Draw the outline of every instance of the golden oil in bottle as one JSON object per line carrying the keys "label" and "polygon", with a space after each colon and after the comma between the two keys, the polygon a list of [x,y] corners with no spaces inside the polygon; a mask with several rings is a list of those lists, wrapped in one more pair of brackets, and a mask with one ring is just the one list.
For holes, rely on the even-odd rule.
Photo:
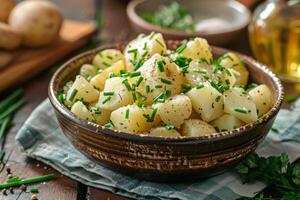
{"label": "golden oil in bottle", "polygon": [[292,0],[286,3],[284,0],[268,0],[257,8],[254,13],[252,20],[249,26],[249,36],[251,47],[255,57],[261,62],[265,64],[269,67],[284,80],[296,82],[300,82],[300,0],[296,1]]}

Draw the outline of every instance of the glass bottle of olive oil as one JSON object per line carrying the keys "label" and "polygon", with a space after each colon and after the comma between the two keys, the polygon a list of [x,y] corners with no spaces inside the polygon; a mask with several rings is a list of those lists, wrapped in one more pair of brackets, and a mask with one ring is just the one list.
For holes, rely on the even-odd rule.
{"label": "glass bottle of olive oil", "polygon": [[285,80],[296,82],[300,82],[300,0],[292,0],[288,1],[282,0],[268,0],[257,7],[254,12],[252,20],[248,28],[250,42],[254,55],[257,59],[271,68],[280,77]]}

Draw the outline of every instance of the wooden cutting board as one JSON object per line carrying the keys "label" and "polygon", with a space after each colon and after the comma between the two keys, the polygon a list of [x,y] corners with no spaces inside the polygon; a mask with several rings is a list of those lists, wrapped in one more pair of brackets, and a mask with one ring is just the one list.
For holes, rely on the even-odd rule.
{"label": "wooden cutting board", "polygon": [[1,68],[0,71],[0,92],[12,86],[17,85],[31,78],[47,68],[68,54],[77,49],[85,45],[89,40],[92,35],[97,29],[92,24],[69,20],[65,20],[60,33],[60,39],[56,42],[50,46],[39,48],[21,48],[17,50],[12,51],[12,61],[8,65]]}

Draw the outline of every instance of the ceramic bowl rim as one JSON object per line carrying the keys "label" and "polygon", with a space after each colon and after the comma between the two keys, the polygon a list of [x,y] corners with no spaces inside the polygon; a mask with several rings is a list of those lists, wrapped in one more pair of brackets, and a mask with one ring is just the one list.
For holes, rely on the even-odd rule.
{"label": "ceramic bowl rim", "polygon": [[[60,103],[55,93],[59,91],[55,91],[56,80],[59,75],[73,62],[79,59],[104,49],[116,47],[120,46],[120,44],[109,44],[107,45],[102,45],[98,47],[82,53],[72,58],[67,61],[55,72],[50,81],[48,88],[48,96],[53,107],[61,114],[69,120],[73,122],[82,128],[87,129],[98,134],[104,134],[121,139],[139,142],[150,143],[180,144],[193,143],[211,143],[217,141],[230,139],[253,129],[257,126],[265,123],[278,113],[284,98],[284,90],[280,80],[273,72],[264,65],[256,61],[252,58],[248,56],[241,54],[237,52],[211,45],[213,54],[215,51],[232,52],[243,58],[246,63],[250,63],[256,68],[264,72],[264,75],[267,75],[272,81],[275,86],[275,91],[272,91],[277,97],[271,109],[265,114],[256,121],[237,128],[230,131],[224,131],[208,135],[193,137],[186,137],[182,136],[174,137],[157,137],[145,135],[136,134],[132,134],[116,130],[112,130],[96,124],[87,121],[79,118],[73,114],[73,113]],[[176,42],[181,43],[177,40],[170,40],[167,42]]]}
{"label": "ceramic bowl rim", "polygon": [[131,21],[144,29],[151,30],[154,32],[160,32],[160,33],[173,35],[187,37],[200,36],[206,37],[213,36],[217,36],[234,32],[239,31],[245,28],[250,22],[251,14],[248,8],[241,3],[235,0],[226,0],[226,3],[234,5],[236,7],[231,7],[231,9],[238,10],[237,8],[239,7],[239,9],[244,9],[245,13],[242,17],[245,17],[245,23],[238,25],[240,26],[232,27],[232,26],[226,30],[214,33],[202,32],[200,31],[188,32],[173,30],[164,28],[150,23],[141,18],[136,12],[136,7],[140,4],[146,1],[144,0],[133,0],[128,3],[126,11],[128,16]]}

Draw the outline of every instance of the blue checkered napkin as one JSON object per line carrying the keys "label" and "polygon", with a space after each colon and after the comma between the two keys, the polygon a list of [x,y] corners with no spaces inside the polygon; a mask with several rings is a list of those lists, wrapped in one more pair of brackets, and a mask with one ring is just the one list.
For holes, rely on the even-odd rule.
{"label": "blue checkered napkin", "polygon": [[[140,199],[171,199],[194,200],[204,199],[207,200],[230,200],[235,199],[242,195],[245,196],[253,196],[255,192],[259,191],[266,186],[259,182],[249,185],[243,185],[240,181],[238,175],[232,171],[230,171],[214,177],[196,182],[171,184],[163,184],[138,180],[131,177],[120,174],[105,168],[95,163],[76,150],[61,132],[49,101],[45,100],[32,113],[16,136],[16,140],[27,155],[43,162],[51,166],[63,174],[83,183],[90,186],[110,191],[114,193],[128,197]],[[277,155],[283,152],[287,153],[292,161],[296,159],[300,154],[300,99],[296,104],[294,110],[281,110],[275,122],[274,127],[278,129],[279,133],[270,132],[265,140],[259,147],[257,151],[262,156]]]}

